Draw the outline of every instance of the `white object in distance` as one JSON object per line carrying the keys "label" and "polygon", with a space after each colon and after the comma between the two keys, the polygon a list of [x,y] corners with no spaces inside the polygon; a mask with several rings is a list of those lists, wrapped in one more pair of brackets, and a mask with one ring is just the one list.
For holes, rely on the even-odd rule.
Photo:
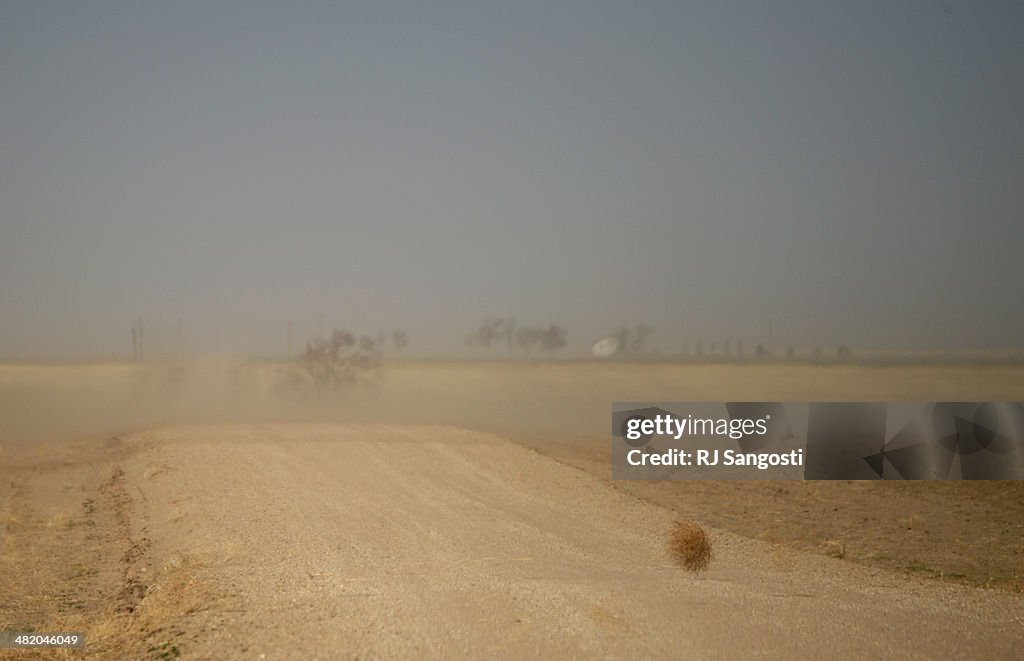
{"label": "white object in distance", "polygon": [[592,347],[592,352],[594,356],[602,358],[608,357],[614,354],[618,351],[620,346],[619,339],[615,337],[606,337],[594,343]]}

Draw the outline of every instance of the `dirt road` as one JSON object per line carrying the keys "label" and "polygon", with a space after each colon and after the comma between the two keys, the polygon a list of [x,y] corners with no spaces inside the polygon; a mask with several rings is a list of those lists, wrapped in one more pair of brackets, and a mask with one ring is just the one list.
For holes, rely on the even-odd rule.
{"label": "dirt road", "polygon": [[1024,599],[1019,595],[919,580],[823,557],[795,553],[715,530],[715,560],[708,572],[695,576],[672,565],[663,544],[675,514],[618,492],[598,479],[497,437],[450,427],[382,425],[261,425],[221,427],[171,427],[124,438],[105,490],[119,509],[128,549],[121,559],[124,600],[117,626],[109,622],[90,630],[92,652],[116,650],[191,658],[628,657],[717,658],[1015,658],[1024,644]]}

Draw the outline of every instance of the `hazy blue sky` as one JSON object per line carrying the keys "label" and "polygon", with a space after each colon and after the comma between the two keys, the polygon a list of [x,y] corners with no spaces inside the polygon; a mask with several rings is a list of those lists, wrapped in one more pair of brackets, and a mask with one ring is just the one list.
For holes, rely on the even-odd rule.
{"label": "hazy blue sky", "polygon": [[624,321],[650,323],[666,351],[686,339],[764,341],[770,319],[779,345],[900,347],[1020,347],[1024,324],[1020,293],[1024,274],[1024,2],[879,2],[407,2],[0,2],[0,358],[56,352],[129,353],[132,318],[170,326],[183,318],[194,348],[280,349],[289,319],[299,340],[315,330],[321,310],[329,323],[364,330],[404,325],[421,351],[459,349],[464,334],[484,316],[513,314],[522,321],[560,321],[577,349]]}

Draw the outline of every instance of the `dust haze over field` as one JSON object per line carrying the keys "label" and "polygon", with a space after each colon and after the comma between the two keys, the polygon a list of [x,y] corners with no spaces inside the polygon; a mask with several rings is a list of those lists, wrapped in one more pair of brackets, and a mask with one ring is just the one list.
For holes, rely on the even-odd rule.
{"label": "dust haze over field", "polygon": [[[1020,305],[1024,148],[1023,9],[1015,3],[639,3],[225,3],[0,3],[0,593],[0,631],[86,631],[90,658],[583,657],[1012,657],[1024,642],[1024,492],[1019,483],[617,482],[610,480],[608,425],[614,401],[1024,401],[1024,309]],[[669,555],[673,529],[711,543],[686,572]],[[331,348],[367,353],[345,377],[316,370]],[[618,353],[602,361],[591,354],[592,343],[611,336]]]}

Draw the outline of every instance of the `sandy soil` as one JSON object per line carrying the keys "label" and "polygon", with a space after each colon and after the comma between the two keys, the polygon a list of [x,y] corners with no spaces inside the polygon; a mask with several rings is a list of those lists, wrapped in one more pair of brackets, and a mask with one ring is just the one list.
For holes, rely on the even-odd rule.
{"label": "sandy soil", "polygon": [[[671,565],[664,544],[675,513],[629,496],[602,481],[498,437],[451,427],[388,425],[247,425],[164,428],[111,442],[93,452],[92,471],[49,448],[50,462],[25,466],[16,501],[41,512],[56,485],[83,497],[81,510],[67,514],[55,526],[73,536],[76,529],[101,531],[75,541],[75,568],[63,562],[64,621],[74,625],[76,600],[83,620],[90,620],[90,657],[221,658],[453,657],[592,657],[947,658],[1012,658],[1024,643],[1024,601],[1017,595],[928,581],[785,550],[719,530],[713,531],[716,559],[708,572],[696,576]],[[90,614],[89,592],[113,595],[113,608]],[[34,571],[41,577],[53,568],[37,557]],[[93,488],[79,482],[104,476]]]}
{"label": "sandy soil", "polygon": [[[936,579],[1020,593],[1024,592],[1024,483],[995,481],[963,482],[765,482],[759,481],[619,482],[613,484],[621,491],[702,522],[746,536],[795,549]],[[576,439],[521,438],[519,442],[602,479],[610,480],[610,463],[604,439]]]}
{"label": "sandy soil", "polygon": [[[328,398],[303,391],[288,366],[221,362],[190,365],[0,366],[0,628],[87,630],[94,658],[266,658],[362,656],[704,656],[888,656],[1012,658],[1021,641],[1024,570],[1024,490],[1019,483],[614,483],[609,480],[607,427],[611,401],[1024,399],[1024,368],[990,366],[863,367],[859,366],[461,363],[393,363],[374,384]],[[671,565],[663,546],[670,522],[681,515],[712,527],[717,557],[708,574],[691,575]]]}

